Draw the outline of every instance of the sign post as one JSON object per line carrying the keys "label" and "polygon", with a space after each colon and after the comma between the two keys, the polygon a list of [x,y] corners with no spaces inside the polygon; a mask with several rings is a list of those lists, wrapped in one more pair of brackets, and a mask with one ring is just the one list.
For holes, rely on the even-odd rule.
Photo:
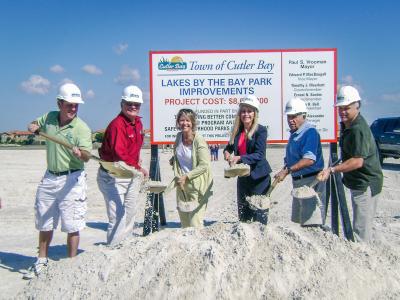
{"label": "sign post", "polygon": [[[163,193],[154,194],[156,193],[149,193],[147,196],[146,203],[144,220],[143,231],[143,236],[146,236],[155,231],[159,231],[159,224],[166,225],[165,208],[164,210]],[[161,176],[160,171],[158,151],[158,145],[151,145],[151,153],[150,170],[149,175],[151,180],[157,181],[161,181]]]}

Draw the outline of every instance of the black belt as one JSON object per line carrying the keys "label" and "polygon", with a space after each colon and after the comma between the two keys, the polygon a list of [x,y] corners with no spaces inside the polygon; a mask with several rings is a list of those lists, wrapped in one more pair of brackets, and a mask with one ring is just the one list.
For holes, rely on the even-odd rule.
{"label": "black belt", "polygon": [[106,169],[100,164],[100,169],[107,173],[108,173],[110,172]]}
{"label": "black belt", "polygon": [[82,171],[82,169],[73,169],[69,170],[60,172],[56,172],[49,170],[47,171],[50,173],[56,176],[61,176],[68,175],[75,172],[80,171]]}
{"label": "black belt", "polygon": [[304,178],[308,178],[309,177],[314,176],[321,172],[321,170],[317,171],[303,175],[296,176],[292,176],[292,179],[295,180],[299,180]]}

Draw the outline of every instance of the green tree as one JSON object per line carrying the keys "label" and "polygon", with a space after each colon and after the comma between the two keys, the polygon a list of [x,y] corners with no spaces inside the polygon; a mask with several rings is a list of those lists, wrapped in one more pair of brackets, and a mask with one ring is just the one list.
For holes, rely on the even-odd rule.
{"label": "green tree", "polygon": [[95,134],[95,142],[97,142],[102,143],[104,138],[104,133],[99,132]]}
{"label": "green tree", "polygon": [[27,140],[27,144],[29,145],[32,145],[34,141],[35,137],[35,135],[31,134],[33,135],[29,135]]}

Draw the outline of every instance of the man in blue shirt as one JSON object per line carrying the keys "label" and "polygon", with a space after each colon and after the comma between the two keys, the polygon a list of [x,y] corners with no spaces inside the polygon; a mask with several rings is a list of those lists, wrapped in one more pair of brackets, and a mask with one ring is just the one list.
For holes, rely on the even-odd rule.
{"label": "man in blue shirt", "polygon": [[305,199],[298,198],[293,193],[292,212],[291,220],[304,226],[313,225],[319,226],[324,224],[325,216],[325,183],[317,181],[316,177],[323,168],[324,164],[320,136],[315,127],[306,120],[307,111],[306,104],[300,98],[294,98],[286,103],[285,112],[290,130],[290,137],[286,149],[286,155],[284,159],[284,168],[274,176],[280,181],[283,181],[288,174],[292,174],[292,181],[294,189],[306,186],[311,187],[316,191],[315,196]]}

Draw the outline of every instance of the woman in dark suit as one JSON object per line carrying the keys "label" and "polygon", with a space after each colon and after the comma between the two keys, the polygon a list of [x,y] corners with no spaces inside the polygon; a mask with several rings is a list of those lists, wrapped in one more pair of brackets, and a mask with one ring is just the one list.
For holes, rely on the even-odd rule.
{"label": "woman in dark suit", "polygon": [[259,108],[260,103],[255,96],[246,96],[240,104],[239,108],[231,134],[230,140],[224,151],[224,158],[232,165],[238,163],[243,163],[250,166],[250,175],[246,177],[238,177],[237,184],[237,199],[239,220],[245,222],[258,220],[266,224],[267,218],[266,211],[264,216],[256,216],[255,211],[251,210],[245,196],[262,195],[266,193],[270,185],[271,181],[270,174],[272,170],[266,159],[266,151],[267,129],[265,126],[258,124]]}

